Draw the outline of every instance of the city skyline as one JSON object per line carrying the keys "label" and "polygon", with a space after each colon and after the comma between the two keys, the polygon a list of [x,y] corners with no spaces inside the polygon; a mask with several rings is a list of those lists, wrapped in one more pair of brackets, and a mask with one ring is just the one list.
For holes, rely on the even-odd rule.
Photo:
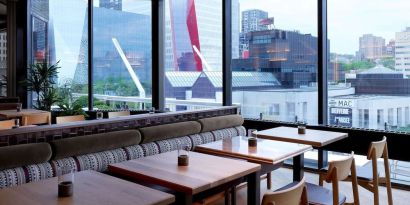
{"label": "city skyline", "polygon": [[[395,33],[405,30],[410,24],[410,16],[407,14],[410,9],[410,2],[405,0],[375,0],[363,0],[359,1],[353,0],[340,1],[332,0],[328,0],[328,37],[330,40],[330,51],[333,53],[354,55],[359,48],[359,38],[365,34],[371,34],[385,38],[386,42],[395,38]],[[301,6],[301,0],[289,0],[284,3],[278,0],[271,0],[272,4],[268,4],[263,0],[240,0],[240,8],[241,12],[249,9],[260,9],[268,12],[270,17],[275,17],[275,28],[293,31],[297,30],[303,33],[309,33],[317,37],[317,11],[316,6],[317,2],[312,0],[304,1]],[[362,15],[366,13],[370,15]],[[348,32],[345,28],[349,28]]]}

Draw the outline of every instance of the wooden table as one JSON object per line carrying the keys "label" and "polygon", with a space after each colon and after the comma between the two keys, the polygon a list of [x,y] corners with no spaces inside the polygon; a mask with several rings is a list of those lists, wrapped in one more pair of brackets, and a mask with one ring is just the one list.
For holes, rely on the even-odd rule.
{"label": "wooden table", "polygon": [[177,204],[192,204],[194,198],[202,198],[208,193],[218,189],[220,191],[228,189],[241,183],[245,178],[249,185],[248,194],[248,204],[260,204],[260,173],[261,165],[232,159],[225,158],[194,152],[189,152],[189,166],[177,166],[177,152],[173,151],[110,165],[109,166],[109,171],[114,174],[127,177],[140,183],[146,183],[161,186],[172,190],[176,192],[177,200]]}
{"label": "wooden table", "polygon": [[57,177],[0,190],[0,204],[3,205],[95,205],[111,205],[115,204],[128,205],[133,205],[137,204],[142,205],[164,205],[173,203],[175,199],[174,196],[166,193],[130,182],[97,172],[91,171],[84,171],[75,173],[74,192],[73,197],[58,198]]}
{"label": "wooden table", "polygon": [[0,110],[0,117],[3,118],[9,119],[16,118],[21,118],[24,116],[32,115],[36,114],[45,113],[50,113],[50,117],[51,115],[51,113],[47,111],[32,109],[21,109],[20,113],[19,111],[18,113],[16,109],[12,110]]}
{"label": "wooden table", "polygon": [[275,128],[259,131],[255,133],[259,139],[260,138],[296,143],[310,145],[317,149],[318,149],[318,169],[324,168],[324,161],[327,161],[327,153],[324,153],[322,148],[327,145],[340,140],[348,137],[348,133],[335,132],[318,130],[306,129],[306,134],[298,134],[298,129],[290,127],[279,127]]}
{"label": "wooden table", "polygon": [[269,140],[257,139],[257,147],[248,147],[248,137],[240,136],[229,139],[221,140],[196,146],[195,151],[221,156],[230,157],[246,160],[250,162],[258,163],[262,165],[262,170],[261,174],[268,174],[268,189],[270,189],[270,173],[275,169],[280,167],[285,160],[292,158],[296,164],[301,164],[302,166],[294,167],[293,174],[293,179],[296,181],[300,181],[303,177],[303,154],[312,149],[313,146]]}

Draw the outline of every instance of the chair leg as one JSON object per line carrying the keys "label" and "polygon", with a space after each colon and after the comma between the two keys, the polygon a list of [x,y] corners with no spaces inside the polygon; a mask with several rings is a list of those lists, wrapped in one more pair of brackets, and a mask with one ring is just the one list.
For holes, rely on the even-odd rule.
{"label": "chair leg", "polygon": [[384,155],[384,156],[385,176],[385,180],[387,192],[388,198],[388,203],[389,205],[393,205],[392,190],[391,186],[390,169],[388,158],[388,156],[387,145],[385,146]]}
{"label": "chair leg", "polygon": [[324,176],[324,175],[319,173],[319,186],[323,186]]}

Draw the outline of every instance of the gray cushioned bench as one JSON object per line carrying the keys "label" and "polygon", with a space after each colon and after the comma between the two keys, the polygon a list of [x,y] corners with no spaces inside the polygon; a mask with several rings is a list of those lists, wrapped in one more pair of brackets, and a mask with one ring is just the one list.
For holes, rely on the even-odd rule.
{"label": "gray cushioned bench", "polygon": [[[12,186],[56,176],[56,168],[63,166],[69,166],[73,168],[77,171],[88,170],[92,170],[103,172],[107,170],[109,164],[116,163],[124,161],[157,154],[174,150],[183,145],[188,145],[191,150],[198,145],[235,136],[246,135],[242,117],[238,115],[227,115],[218,117],[206,118],[195,121],[188,121],[120,131],[69,138],[53,141],[50,144],[44,143],[0,147],[0,188]],[[15,156],[7,161],[1,157],[6,156]]]}

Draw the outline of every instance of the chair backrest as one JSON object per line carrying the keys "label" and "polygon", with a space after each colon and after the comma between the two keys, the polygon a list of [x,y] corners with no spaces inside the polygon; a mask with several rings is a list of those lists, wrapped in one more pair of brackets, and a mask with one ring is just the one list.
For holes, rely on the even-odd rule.
{"label": "chair backrest", "polygon": [[332,185],[333,201],[333,205],[338,205],[339,203],[339,189],[338,182],[347,179],[350,174],[351,181],[352,179],[352,184],[354,203],[356,205],[360,204],[358,190],[358,183],[357,178],[355,161],[354,156],[354,152],[352,152],[351,155],[346,158],[341,160],[333,161],[329,162],[329,168],[325,178],[326,182],[330,183],[331,181]]}
{"label": "chair backrest", "polygon": [[22,117],[22,124],[23,126],[32,125],[47,124],[51,124],[51,119],[50,113],[44,112],[45,113],[40,113],[36,114],[28,115]]}
{"label": "chair backrest", "polygon": [[332,177],[336,176],[336,180],[339,181],[345,180],[350,174],[352,165],[352,163],[354,160],[354,154],[352,151],[352,154],[348,157],[344,159],[340,160],[330,161],[329,163],[329,167],[327,176],[328,176],[326,180],[327,182],[331,182],[332,181]]}
{"label": "chair backrest", "polygon": [[15,120],[11,119],[13,120],[8,120],[0,121],[0,130],[11,129],[12,129],[15,124]]}
{"label": "chair backrest", "polygon": [[381,158],[383,156],[385,149],[385,148],[387,145],[387,140],[385,136],[384,136],[382,140],[380,141],[375,142],[371,142],[370,146],[369,147],[367,158],[368,160],[372,159],[372,155],[374,151],[374,153],[376,158]]}
{"label": "chair backrest", "polygon": [[70,122],[85,121],[85,119],[84,115],[75,115],[73,116],[66,116],[56,117],[56,124],[61,124]]}
{"label": "chair backrest", "polygon": [[108,118],[112,118],[124,116],[128,116],[130,115],[130,111],[121,111],[117,112],[108,112]]}
{"label": "chair backrest", "polygon": [[307,205],[308,203],[307,192],[305,184],[305,178],[303,178],[298,184],[290,188],[283,190],[272,192],[268,192],[264,194],[262,202],[262,205]]}
{"label": "chair backrest", "polygon": [[16,110],[19,105],[21,105],[21,103],[0,103],[0,110]]}

